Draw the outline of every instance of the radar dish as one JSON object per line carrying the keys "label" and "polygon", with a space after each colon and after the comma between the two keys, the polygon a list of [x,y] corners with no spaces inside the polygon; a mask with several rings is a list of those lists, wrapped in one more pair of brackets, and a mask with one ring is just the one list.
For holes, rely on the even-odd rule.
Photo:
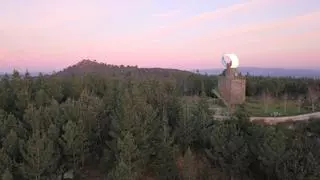
{"label": "radar dish", "polygon": [[225,54],[222,56],[222,60],[221,61],[224,67],[226,67],[227,63],[228,63],[227,60],[228,59],[230,64],[231,61],[231,68],[237,68],[239,65],[239,61],[238,57],[234,54]]}
{"label": "radar dish", "polygon": [[222,58],[221,62],[225,68],[227,65],[227,63],[223,55]]}

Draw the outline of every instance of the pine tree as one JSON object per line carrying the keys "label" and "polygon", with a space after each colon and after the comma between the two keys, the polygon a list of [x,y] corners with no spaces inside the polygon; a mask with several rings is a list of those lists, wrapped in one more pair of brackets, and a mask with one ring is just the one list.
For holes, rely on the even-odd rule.
{"label": "pine tree", "polygon": [[40,89],[40,90],[36,92],[35,99],[35,103],[37,106],[38,107],[42,106],[44,107],[49,105],[51,101],[51,100],[48,95],[45,91],[44,89]]}
{"label": "pine tree", "polygon": [[87,138],[83,130],[83,121],[79,119],[79,122],[74,122],[70,120],[68,122],[63,128],[64,133],[63,134],[60,142],[61,142],[62,146],[64,149],[64,154],[68,163],[68,167],[73,169],[74,171],[78,171],[79,169],[79,165],[80,163],[82,168],[83,167],[85,163],[86,156],[87,150]]}
{"label": "pine tree", "polygon": [[60,135],[60,130],[57,126],[56,124],[50,124],[50,125],[47,132],[48,136],[48,138],[49,138],[54,142],[58,142]]}
{"label": "pine tree", "polygon": [[213,127],[213,131],[209,134],[210,142],[210,148],[206,150],[207,156],[213,164],[217,164],[224,172],[227,175],[231,178],[238,177],[236,176],[244,175],[247,170],[250,163],[249,155],[249,148],[243,133],[237,123],[233,121],[222,122],[218,123]]}
{"label": "pine tree", "polygon": [[14,160],[19,157],[19,143],[18,145],[19,139],[15,131],[11,129],[10,133],[2,140],[2,147],[11,158],[12,159]]}
{"label": "pine tree", "polygon": [[208,143],[209,139],[209,135],[211,134],[213,126],[215,122],[213,118],[212,112],[209,109],[209,105],[206,97],[202,96],[198,102],[192,107],[191,112],[191,121],[194,122],[193,128],[194,130],[195,146],[198,148],[204,148],[206,143]]}
{"label": "pine tree", "polygon": [[18,125],[18,121],[14,115],[13,114],[5,115],[7,114],[3,112],[2,114],[0,111],[0,113],[2,117],[0,117],[0,122],[1,124],[0,129],[1,127],[0,132],[2,137],[7,136],[5,135],[9,134],[11,129],[15,130],[15,131],[19,129]]}
{"label": "pine tree", "polygon": [[31,179],[39,180],[47,176],[46,172],[53,172],[56,168],[56,164],[58,159],[58,155],[56,150],[54,147],[53,141],[50,140],[45,133],[40,133],[39,130],[36,134],[35,132],[26,143],[20,142],[22,144],[20,150],[23,156],[24,160],[23,164],[21,166],[21,170],[26,178]]}
{"label": "pine tree", "polygon": [[97,97],[90,93],[89,93],[87,89],[84,89],[80,96],[79,101],[80,114],[80,118],[83,119],[84,127],[84,132],[87,137],[89,142],[90,142],[89,147],[92,153],[93,157],[97,156],[99,153],[99,149],[102,148],[98,145],[102,143],[102,137],[101,135],[103,127],[102,126],[103,123],[101,117],[99,116],[103,113],[104,109],[102,101]]}
{"label": "pine tree", "polygon": [[15,116],[16,110],[16,103],[15,105],[16,99],[16,95],[14,92],[17,90],[14,90],[14,85],[10,79],[10,78],[7,74],[1,78],[1,86],[0,91],[1,89],[0,100],[0,108],[7,112],[8,113],[13,113]]}
{"label": "pine tree", "polygon": [[192,113],[188,104],[188,103],[184,102],[185,106],[183,109],[184,111],[182,117],[179,122],[178,128],[176,131],[176,137],[179,144],[183,153],[186,151],[189,146],[193,146],[196,139],[197,141],[199,134],[196,134],[195,128],[197,121],[194,121],[194,118],[192,118]]}
{"label": "pine tree", "polygon": [[320,179],[320,172],[319,174],[320,166],[319,159],[320,159],[318,151],[319,147],[318,140],[313,139],[309,137],[304,134],[294,133],[292,138],[290,137],[286,150],[279,161],[281,162],[277,165],[279,166],[275,166],[276,170],[277,179],[289,180],[293,179],[297,180],[304,179]]}
{"label": "pine tree", "polygon": [[136,127],[135,128],[135,141],[139,150],[138,158],[139,160],[139,164],[142,170],[146,172],[148,172],[149,168],[149,165],[152,160],[152,157],[158,149],[157,150],[158,145],[154,143],[157,139],[158,134],[160,126],[160,122],[159,117],[157,111],[154,110],[151,105],[144,104],[143,107],[144,107],[142,111],[138,113],[138,123]]}
{"label": "pine tree", "polygon": [[32,134],[33,132],[33,130],[38,130],[43,129],[42,123],[40,115],[41,115],[39,110],[32,104],[29,104],[27,109],[26,110],[24,114],[23,122],[29,134]]}
{"label": "pine tree", "polygon": [[256,158],[259,162],[255,164],[257,166],[252,169],[260,177],[267,177],[270,179],[276,179],[276,171],[277,167],[279,167],[281,159],[285,153],[287,144],[286,139],[286,135],[279,129],[271,126],[263,126],[255,125],[248,128],[250,135],[251,136],[247,136],[247,140],[250,146],[251,156]]}
{"label": "pine tree", "polygon": [[9,154],[7,154],[5,149],[1,148],[3,149],[0,149],[0,172],[4,172],[6,169],[10,169],[14,167],[15,163],[12,158],[7,155]]}
{"label": "pine tree", "polygon": [[46,107],[45,106],[44,112],[45,110],[45,120],[47,121],[48,127],[52,125],[56,126],[57,129],[61,130],[64,124],[65,124],[66,120],[63,116],[63,111],[61,106],[63,106],[64,105],[60,105],[56,100],[52,99],[50,105]]}
{"label": "pine tree", "polygon": [[124,121],[124,114],[125,108],[123,108],[124,103],[123,98],[123,89],[121,89],[118,81],[114,80],[113,82],[112,80],[112,88],[109,89],[108,94],[110,94],[110,96],[105,95],[104,100],[108,102],[109,103],[105,105],[108,116],[106,116],[110,119],[108,127],[105,129],[103,133],[105,137],[105,145],[103,153],[103,163],[105,166],[106,171],[108,172],[113,168],[115,167],[116,163],[116,157],[118,153],[117,142],[120,137],[121,139],[121,125],[120,121]]}
{"label": "pine tree", "polygon": [[53,77],[49,79],[51,80],[49,81],[47,81],[46,86],[46,91],[49,97],[52,98],[58,102],[61,102],[63,99],[63,87],[60,79],[57,78],[59,77]]}
{"label": "pine tree", "polygon": [[118,162],[115,168],[111,173],[110,176],[115,180],[134,180],[139,178],[139,168],[138,163],[137,163],[139,159],[137,157],[139,153],[138,149],[134,141],[134,139],[131,133],[129,132],[124,136],[123,140],[119,139],[118,140],[118,144],[117,144],[119,152],[119,157],[118,155],[117,162]]}
{"label": "pine tree", "polygon": [[197,178],[197,174],[195,161],[195,157],[194,157],[190,148],[188,148],[183,158],[183,168],[182,172],[183,176],[183,180],[196,180]]}
{"label": "pine tree", "polygon": [[2,180],[13,180],[13,177],[11,173],[7,168],[4,173],[2,175]]}
{"label": "pine tree", "polygon": [[177,168],[175,155],[177,151],[177,148],[173,145],[174,139],[172,135],[170,135],[170,128],[168,124],[167,114],[166,113],[165,108],[162,108],[162,119],[160,122],[160,126],[158,134],[158,136],[154,138],[155,144],[157,150],[155,153],[153,161],[150,163],[152,168],[153,169],[157,179],[174,179],[178,177],[178,168]]}

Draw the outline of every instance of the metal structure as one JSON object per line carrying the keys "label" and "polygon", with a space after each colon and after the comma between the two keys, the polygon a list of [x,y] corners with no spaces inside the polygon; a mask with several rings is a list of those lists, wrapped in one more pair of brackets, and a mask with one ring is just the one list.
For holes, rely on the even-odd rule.
{"label": "metal structure", "polygon": [[[239,65],[239,61],[238,57],[234,54],[224,54],[222,57],[221,61],[224,67],[227,68],[227,65],[230,64],[232,65],[229,67],[233,68],[237,68]],[[226,61],[229,60],[229,62]]]}

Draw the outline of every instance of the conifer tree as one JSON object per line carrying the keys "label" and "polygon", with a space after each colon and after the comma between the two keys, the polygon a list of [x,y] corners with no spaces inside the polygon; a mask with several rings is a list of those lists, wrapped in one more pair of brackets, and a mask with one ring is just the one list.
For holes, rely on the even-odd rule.
{"label": "conifer tree", "polygon": [[153,169],[158,179],[174,179],[178,177],[178,169],[175,160],[175,154],[177,151],[177,147],[173,145],[174,139],[172,135],[170,135],[170,128],[168,124],[167,114],[165,108],[162,108],[162,118],[158,134],[157,141],[157,150],[155,154],[155,158],[152,163]]}
{"label": "conifer tree", "polygon": [[10,169],[6,169],[2,175],[2,178],[0,179],[5,180],[13,180],[13,177],[10,171],[8,170]]}
{"label": "conifer tree", "polygon": [[14,115],[10,113],[9,115],[3,111],[1,112],[0,113],[0,133],[1,137],[5,137],[8,133],[9,135],[10,130],[12,129],[16,130],[17,128],[17,120]]}
{"label": "conifer tree", "polygon": [[157,137],[159,132],[160,124],[160,120],[157,111],[154,110],[151,105],[143,104],[144,108],[142,112],[138,112],[138,119],[137,121],[139,122],[135,128],[135,141],[139,150],[138,158],[139,160],[139,164],[140,166],[143,171],[148,172],[149,170],[149,165],[152,160],[152,156],[158,151]]}
{"label": "conifer tree", "polygon": [[84,166],[87,153],[87,138],[85,135],[83,125],[83,121],[79,119],[79,122],[74,122],[70,120],[68,122],[63,128],[64,133],[63,134],[60,142],[61,142],[62,146],[64,149],[64,154],[68,163],[67,166],[77,172],[79,169],[79,165]]}
{"label": "conifer tree", "polygon": [[195,130],[196,123],[199,123],[193,118],[192,117],[191,107],[185,101],[184,105],[185,104],[183,109],[184,111],[182,117],[179,122],[178,129],[176,130],[176,134],[177,140],[180,146],[183,153],[186,151],[189,146],[193,146],[195,141],[199,139],[200,138],[196,136],[199,136]]}
{"label": "conifer tree", "polygon": [[62,109],[60,105],[56,100],[52,99],[49,106],[45,107],[43,110],[44,120],[45,118],[47,128],[54,125],[58,129],[60,130],[65,123],[66,120],[63,118],[63,114],[61,109]]}
{"label": "conifer tree", "polygon": [[318,152],[319,146],[318,142],[311,138],[301,134],[295,133],[291,138],[286,149],[286,150],[280,160],[280,164],[276,168],[276,174],[278,179],[289,180],[293,179],[297,180],[304,179],[320,179],[320,172],[319,174],[320,166],[319,160],[320,158]]}
{"label": "conifer tree", "polygon": [[225,122],[221,122],[213,127],[213,131],[210,134],[210,148],[206,150],[207,155],[213,164],[218,164],[219,166],[224,172],[227,175],[231,178],[234,178],[238,176],[244,175],[247,170],[250,163],[249,156],[249,148],[247,143],[244,137],[244,135],[237,123],[233,121],[229,121]]}
{"label": "conifer tree", "polygon": [[6,152],[12,160],[16,160],[19,156],[19,143],[18,145],[19,139],[16,133],[13,129],[11,129],[9,134],[2,140],[2,147]]}
{"label": "conifer tree", "polygon": [[183,160],[183,168],[182,172],[183,176],[183,180],[196,180],[197,178],[197,173],[196,169],[195,158],[190,148],[189,147],[184,155]]}
{"label": "conifer tree", "polygon": [[133,180],[138,179],[140,174],[139,173],[140,170],[137,162],[139,161],[138,157],[139,151],[134,141],[134,139],[131,133],[127,132],[123,139],[124,140],[118,139],[117,147],[119,151],[119,155],[117,159],[117,164],[115,168],[111,173],[110,176],[115,180]]}
{"label": "conifer tree", "polygon": [[90,142],[89,147],[91,150],[91,152],[96,152],[96,154],[92,153],[92,155],[96,155],[100,153],[98,153],[99,146],[102,142],[101,136],[102,130],[102,125],[103,123],[100,117],[104,110],[102,101],[97,97],[90,93],[89,93],[87,89],[84,89],[80,96],[79,101],[80,114],[79,114],[81,119],[83,119],[84,131],[84,132],[87,137],[89,142]]}
{"label": "conifer tree", "polygon": [[276,171],[280,164],[282,158],[286,150],[287,143],[285,134],[278,128],[261,126],[257,125],[253,125],[248,129],[251,136],[247,136],[247,140],[250,146],[251,157],[257,157],[258,163],[257,167],[252,171],[259,170],[253,173],[257,173],[258,177],[267,177],[270,179],[276,179]]}
{"label": "conifer tree", "polygon": [[21,172],[22,170],[24,176],[28,179],[32,179],[39,180],[44,178],[52,174],[45,174],[48,173],[53,173],[56,169],[56,164],[58,159],[58,155],[56,150],[54,147],[53,141],[50,140],[45,133],[40,133],[39,130],[36,134],[35,132],[26,143],[23,143],[23,141],[20,141],[21,145],[22,143],[20,150],[22,154],[24,161],[21,165]]}
{"label": "conifer tree", "polygon": [[44,106],[42,107],[47,106],[50,104],[51,100],[48,95],[44,90],[45,89],[41,89],[37,91],[35,97],[35,104],[38,106],[36,107]]}
{"label": "conifer tree", "polygon": [[6,169],[12,169],[14,167],[15,163],[11,157],[10,158],[5,149],[1,148],[0,151],[0,171],[1,173],[5,172]]}
{"label": "conifer tree", "polygon": [[211,134],[213,125],[215,122],[213,118],[213,114],[209,109],[209,105],[206,97],[202,96],[199,101],[197,101],[191,112],[191,121],[194,122],[193,129],[194,127],[194,135],[196,146],[200,148],[204,148],[206,143],[208,143],[210,134]]}
{"label": "conifer tree", "polygon": [[124,112],[125,108],[123,108],[124,103],[123,98],[123,91],[120,87],[119,82],[113,79],[112,84],[112,88],[109,89],[108,93],[111,96],[105,95],[104,99],[109,103],[104,106],[106,106],[106,110],[108,114],[109,122],[109,126],[105,130],[103,134],[104,134],[105,138],[105,147],[103,153],[103,164],[105,164],[105,168],[108,173],[115,165],[116,159],[116,157],[118,152],[117,147],[117,142],[119,137],[120,139],[120,131],[121,127],[120,124],[120,120],[124,120]]}
{"label": "conifer tree", "polygon": [[61,102],[63,99],[63,87],[61,82],[60,82],[61,80],[57,77],[53,77],[49,79],[51,80],[47,82],[46,87],[46,91],[49,97],[52,98],[58,102]]}

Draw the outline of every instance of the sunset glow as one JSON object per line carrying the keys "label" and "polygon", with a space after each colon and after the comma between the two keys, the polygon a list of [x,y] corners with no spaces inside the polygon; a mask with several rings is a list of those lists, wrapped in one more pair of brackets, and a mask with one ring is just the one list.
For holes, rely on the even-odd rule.
{"label": "sunset glow", "polygon": [[144,0],[94,0],[90,1],[80,0],[58,0],[52,1],[36,0],[20,1],[0,0],[0,71],[9,71],[14,68],[23,70],[28,69],[34,71],[51,71],[60,69],[87,58],[110,64],[138,65],[140,67],[161,67],[185,69],[218,68],[222,67],[220,60],[223,53],[236,53],[240,60],[240,66],[296,68],[320,68],[320,0],[314,0],[305,1],[299,0],[256,0],[252,1],[236,0],[164,0],[160,1]]}

